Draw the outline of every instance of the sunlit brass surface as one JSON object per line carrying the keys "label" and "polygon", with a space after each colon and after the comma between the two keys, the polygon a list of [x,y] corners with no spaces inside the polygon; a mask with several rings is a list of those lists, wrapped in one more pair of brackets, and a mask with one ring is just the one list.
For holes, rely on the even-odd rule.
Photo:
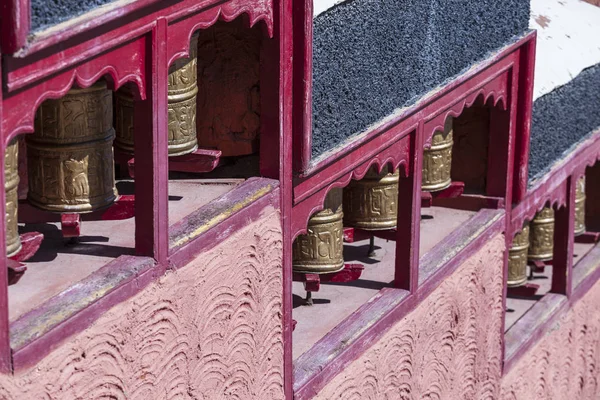
{"label": "sunlit brass surface", "polygon": [[353,180],[343,191],[344,225],[369,230],[381,230],[395,228],[397,223],[398,191],[399,172],[389,173],[386,165],[379,175],[374,166],[370,169],[362,180],[358,181]]}
{"label": "sunlit brass surface", "polygon": [[6,150],[5,155],[5,178],[6,214],[5,218],[6,228],[6,244],[7,258],[17,254],[22,247],[18,230],[18,186],[19,182],[18,165],[18,141],[16,138],[11,141]]}
{"label": "sunlit brass surface", "polygon": [[450,186],[451,182],[451,174],[452,152],[453,141],[452,118],[447,118],[445,123],[444,132],[435,132],[432,138],[432,143],[430,148],[424,150],[423,155],[422,180],[422,190],[427,191],[437,191],[442,190]]}
{"label": "sunlit brass surface", "polygon": [[112,92],[108,90],[104,81],[100,81],[88,89],[74,88],[60,99],[45,101],[39,108],[36,115],[34,134],[26,136],[29,186],[28,201],[36,207],[53,212],[90,212],[109,206],[117,196],[114,177],[114,164],[112,144],[115,134],[112,125]]}
{"label": "sunlit brass surface", "polygon": [[585,191],[585,175],[577,181],[576,187],[575,210],[575,222],[574,233],[576,236],[585,233],[586,229],[585,222],[585,202],[586,198]]}
{"label": "sunlit brass surface", "polygon": [[529,244],[529,238],[530,232],[528,223],[526,223],[521,231],[515,235],[509,252],[508,271],[508,278],[507,283],[508,287],[517,287],[523,285],[527,280],[527,259]]}
{"label": "sunlit brass surface", "polygon": [[168,146],[169,156],[174,156],[187,154],[197,150],[196,121],[196,108],[198,88],[197,85],[197,51],[198,35],[194,34],[191,40],[190,47],[190,54],[189,58],[181,58],[176,60],[169,69],[168,82]]}
{"label": "sunlit brass surface", "polygon": [[325,208],[311,217],[308,223],[308,234],[300,235],[293,244],[293,270],[297,272],[316,273],[325,273],[334,272],[343,269],[344,265],[343,252],[343,223],[342,200],[342,188],[336,188],[329,192],[325,201]]}
{"label": "sunlit brass surface", "polygon": [[133,95],[127,86],[124,86],[115,93],[115,129],[116,137],[114,142],[114,146],[123,152],[129,154],[134,154],[134,123],[134,104]]}
{"label": "sunlit brass surface", "polygon": [[534,218],[530,225],[530,245],[528,255],[528,259],[532,261],[544,261],[551,260],[553,256],[554,228],[554,210],[550,207],[546,207],[539,212]]}

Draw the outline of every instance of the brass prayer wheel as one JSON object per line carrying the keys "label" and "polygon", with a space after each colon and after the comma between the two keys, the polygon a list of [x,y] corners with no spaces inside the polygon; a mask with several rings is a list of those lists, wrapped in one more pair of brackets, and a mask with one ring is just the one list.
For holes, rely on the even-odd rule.
{"label": "brass prayer wheel", "polygon": [[112,145],[115,134],[112,125],[112,92],[108,90],[104,81],[100,81],[88,88],[72,88],[66,95],[59,99],[46,101],[39,107],[36,116],[34,133],[26,137],[29,186],[28,200],[32,205],[47,211],[68,213],[73,212],[81,213],[94,211],[112,205],[117,195],[114,176],[114,162]]}
{"label": "brass prayer wheel", "polygon": [[389,167],[385,166],[380,174],[377,172],[375,167],[370,168],[364,178],[359,181],[351,181],[349,185],[343,190],[343,199],[344,221],[345,225],[368,230],[382,230],[395,228],[397,223],[398,191],[399,171],[392,173],[387,172]]}
{"label": "brass prayer wheel", "polygon": [[538,213],[537,213],[530,225],[530,245],[528,255],[528,259],[532,261],[547,261],[553,259],[554,229],[554,210],[550,207],[545,207]]}
{"label": "brass prayer wheel", "polygon": [[576,236],[585,233],[586,229],[585,222],[585,202],[586,198],[585,191],[585,175],[577,181],[576,186],[575,211],[575,222],[574,233]]}
{"label": "brass prayer wheel", "polygon": [[5,200],[6,214],[5,218],[6,228],[6,249],[7,257],[10,257],[18,253],[22,247],[18,230],[18,187],[19,183],[18,164],[18,141],[15,137],[9,144],[5,153]]}
{"label": "brass prayer wheel", "polygon": [[529,245],[529,238],[530,232],[528,223],[526,223],[521,231],[515,235],[509,252],[508,267],[508,272],[507,287],[517,287],[523,285],[527,280],[527,260]]}
{"label": "brass prayer wheel", "polygon": [[293,244],[293,270],[297,272],[314,273],[327,273],[339,271],[344,268],[343,249],[343,223],[342,200],[342,188],[335,188],[330,191],[326,198],[323,210],[314,214],[309,220],[307,233],[298,237]]}
{"label": "brass prayer wheel", "polygon": [[451,168],[452,158],[453,132],[452,128],[453,120],[450,116],[446,120],[443,132],[436,131],[432,138],[431,148],[424,150],[423,155],[422,180],[422,190],[427,191],[437,191],[442,190],[450,186],[451,182]]}
{"label": "brass prayer wheel", "polygon": [[133,95],[129,87],[124,86],[115,93],[115,129],[116,137],[114,142],[114,146],[126,154],[134,154],[134,102]]}
{"label": "brass prayer wheel", "polygon": [[197,51],[198,35],[197,33],[192,36],[190,47],[190,54],[189,58],[181,58],[176,60],[169,69],[168,82],[168,150],[169,156],[177,156],[191,153],[197,149],[196,123],[197,97],[198,90],[197,81]]}

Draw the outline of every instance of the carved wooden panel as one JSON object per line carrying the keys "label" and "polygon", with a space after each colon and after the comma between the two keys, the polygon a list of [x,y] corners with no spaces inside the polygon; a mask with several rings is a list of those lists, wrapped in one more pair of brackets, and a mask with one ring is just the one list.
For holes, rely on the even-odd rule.
{"label": "carved wooden panel", "polygon": [[472,256],[452,275],[411,313],[399,322],[378,342],[330,382],[315,398],[324,399],[494,399],[499,390],[501,349],[500,338],[502,311],[502,277],[501,273],[505,243],[503,235],[498,235]]}

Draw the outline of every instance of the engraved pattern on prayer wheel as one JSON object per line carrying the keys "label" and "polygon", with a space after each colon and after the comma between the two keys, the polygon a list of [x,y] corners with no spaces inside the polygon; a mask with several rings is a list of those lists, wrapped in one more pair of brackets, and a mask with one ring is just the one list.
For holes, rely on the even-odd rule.
{"label": "engraved pattern on prayer wheel", "polygon": [[189,58],[181,58],[176,60],[169,69],[168,82],[168,148],[169,156],[176,156],[191,153],[197,149],[196,123],[197,92],[198,94],[197,79],[197,52],[198,34],[193,34],[190,45],[190,54]]}
{"label": "engraved pattern on prayer wheel", "polygon": [[527,260],[529,245],[529,238],[530,232],[528,223],[526,223],[521,231],[515,235],[509,253],[507,287],[517,287],[523,285],[527,280]]}
{"label": "engraved pattern on prayer wheel", "polygon": [[114,161],[112,145],[115,134],[112,125],[112,92],[108,90],[104,81],[100,81],[89,88],[73,88],[66,95],[59,99],[45,101],[38,109],[35,122],[35,132],[26,138],[27,143],[29,188],[28,201],[36,207],[53,212],[90,212],[112,205],[117,195],[114,177]]}
{"label": "engraved pattern on prayer wheel", "polygon": [[19,252],[22,246],[18,230],[18,187],[19,183],[18,164],[18,141],[16,138],[11,141],[6,150],[5,155],[5,178],[6,214],[5,218],[6,228],[6,247],[7,257],[11,257]]}
{"label": "engraved pattern on prayer wheel", "polygon": [[547,261],[553,259],[554,229],[554,210],[550,207],[546,207],[537,213],[530,225],[530,245],[528,255],[528,259],[532,261]]}
{"label": "engraved pattern on prayer wheel", "polygon": [[114,146],[123,152],[129,154],[134,154],[134,102],[133,95],[130,88],[124,86],[115,93],[115,129],[116,137],[114,142]]}
{"label": "engraved pattern on prayer wheel", "polygon": [[450,186],[451,182],[451,169],[452,157],[453,135],[452,127],[453,119],[450,117],[445,121],[444,132],[435,132],[432,138],[432,143],[430,148],[424,150],[423,155],[422,182],[422,190],[427,191],[437,191],[442,190]]}
{"label": "engraved pattern on prayer wheel", "polygon": [[575,210],[575,222],[574,233],[576,236],[585,233],[586,229],[585,222],[585,202],[586,198],[585,191],[585,175],[577,181],[576,187]]}
{"label": "engraved pattern on prayer wheel", "polygon": [[307,234],[301,235],[296,239],[293,245],[293,270],[297,272],[316,273],[327,273],[339,271],[344,268],[343,249],[343,223],[342,200],[342,188],[334,188],[328,194],[325,201],[325,208],[321,211],[314,214],[309,220]]}
{"label": "engraved pattern on prayer wheel", "polygon": [[344,221],[346,225],[367,230],[379,230],[395,228],[397,223],[398,191],[399,171],[392,173],[387,172],[389,167],[385,166],[380,174],[378,174],[375,167],[370,168],[366,175],[362,180],[358,181],[353,180],[343,191],[343,199]]}

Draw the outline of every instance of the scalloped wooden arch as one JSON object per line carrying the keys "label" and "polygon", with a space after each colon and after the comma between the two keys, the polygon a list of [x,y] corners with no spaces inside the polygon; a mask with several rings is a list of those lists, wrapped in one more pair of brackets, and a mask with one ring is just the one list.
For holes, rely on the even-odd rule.
{"label": "scalloped wooden arch", "polygon": [[501,75],[487,84],[459,100],[452,105],[425,122],[424,127],[424,133],[423,146],[427,147],[431,146],[431,141],[435,132],[439,131],[443,131],[446,120],[450,117],[459,117],[465,109],[472,106],[481,98],[484,104],[488,104],[490,98],[492,107],[499,107],[506,112],[507,109],[505,97],[506,97],[506,88],[502,84]]}
{"label": "scalloped wooden arch", "polygon": [[408,161],[404,159],[395,162],[390,156],[381,160],[375,157],[355,168],[321,189],[302,202],[295,206],[293,210],[294,213],[292,221],[292,242],[298,235],[306,233],[309,219],[316,212],[323,210],[326,196],[333,188],[343,188],[347,186],[351,180],[361,180],[372,166],[376,166],[379,173],[385,165],[392,166],[392,172],[399,170],[402,178],[408,177]]}
{"label": "scalloped wooden arch", "polygon": [[169,67],[176,59],[189,57],[190,51],[190,44],[193,34],[200,29],[206,29],[213,25],[218,21],[230,22],[241,16],[245,16],[244,21],[247,21],[247,28],[251,29],[260,22],[264,23],[268,37],[273,38],[273,19],[271,7],[257,6],[257,4],[270,3],[270,1],[264,0],[255,0],[254,4],[237,7],[228,2],[219,7],[204,11],[191,17],[178,21],[169,27],[169,32],[167,58]]}

